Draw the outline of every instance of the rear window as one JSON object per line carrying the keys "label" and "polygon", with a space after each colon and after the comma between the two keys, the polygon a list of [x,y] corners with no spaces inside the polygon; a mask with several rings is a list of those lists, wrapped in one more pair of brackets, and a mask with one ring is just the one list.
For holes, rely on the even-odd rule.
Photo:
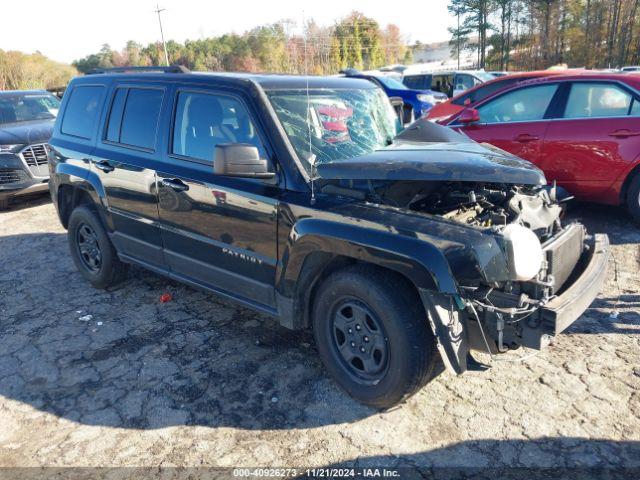
{"label": "rear window", "polygon": [[64,115],[61,127],[61,132],[65,134],[87,139],[91,139],[99,112],[103,93],[105,86],[78,86],[73,88]]}
{"label": "rear window", "polygon": [[115,94],[108,123],[106,139],[111,142],[152,150],[155,146],[158,121],[164,94],[163,90],[150,88],[118,88]]}
{"label": "rear window", "polygon": [[410,75],[403,78],[403,82],[405,86],[411,89],[429,89],[431,86],[431,75]]}

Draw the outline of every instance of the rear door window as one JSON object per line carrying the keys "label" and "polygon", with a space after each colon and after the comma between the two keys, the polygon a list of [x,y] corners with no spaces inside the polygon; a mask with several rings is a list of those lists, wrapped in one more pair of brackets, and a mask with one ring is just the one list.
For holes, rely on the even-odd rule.
{"label": "rear door window", "polygon": [[78,86],[74,87],[69,98],[61,125],[61,133],[91,140],[101,106],[105,87],[100,85],[93,86]]}
{"label": "rear door window", "polygon": [[507,93],[496,98],[479,107],[480,119],[481,123],[501,123],[531,121],[542,120],[558,88],[558,85],[552,84],[518,89]]}
{"label": "rear door window", "polygon": [[588,118],[617,117],[621,117],[629,115],[632,109],[633,97],[630,93],[616,85],[599,83],[573,83],[568,98],[563,117],[567,119]]}
{"label": "rear door window", "polygon": [[156,88],[130,87],[123,87],[116,90],[111,108],[106,136],[107,141],[149,150],[155,150],[158,122],[164,95],[164,90]]}
{"label": "rear door window", "polygon": [[163,96],[163,91],[155,89],[145,89],[131,88],[128,94],[124,110],[121,128],[120,139],[120,143],[148,149],[153,149],[155,145],[157,127]]}

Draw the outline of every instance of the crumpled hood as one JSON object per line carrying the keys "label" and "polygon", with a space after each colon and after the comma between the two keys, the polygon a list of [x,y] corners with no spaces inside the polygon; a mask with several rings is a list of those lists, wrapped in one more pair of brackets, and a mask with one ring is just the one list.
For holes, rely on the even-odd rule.
{"label": "crumpled hood", "polygon": [[50,138],[52,134],[55,119],[49,119],[45,120],[41,120],[25,122],[21,122],[6,124],[0,124],[0,144],[23,144],[46,143]]}
{"label": "crumpled hood", "polygon": [[530,163],[493,146],[469,141],[461,142],[418,142],[396,141],[392,145],[375,151],[369,154],[354,158],[316,164],[317,175],[323,179],[398,180],[447,181],[533,185],[546,185],[546,180],[543,172]]}

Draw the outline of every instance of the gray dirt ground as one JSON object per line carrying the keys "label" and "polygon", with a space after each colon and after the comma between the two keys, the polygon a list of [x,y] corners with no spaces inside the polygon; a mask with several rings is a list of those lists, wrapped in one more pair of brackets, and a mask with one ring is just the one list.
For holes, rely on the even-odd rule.
{"label": "gray dirt ground", "polygon": [[[215,297],[134,268],[129,281],[110,292],[94,290],[77,274],[67,251],[66,236],[50,203],[42,198],[0,214],[0,466],[202,466],[304,466],[394,464],[421,466],[640,466],[640,231],[622,211],[585,205],[577,207],[571,215],[585,220],[591,231],[609,232],[618,266],[619,292],[612,268],[604,292],[581,319],[544,352],[521,363],[515,360],[524,352],[515,352],[487,373],[469,373],[457,378],[445,372],[403,405],[383,414],[361,406],[342,393],[328,378],[317,357],[311,335],[285,331],[272,320]],[[620,292],[619,318],[608,318]],[[159,295],[171,291],[174,301],[160,305]]]}

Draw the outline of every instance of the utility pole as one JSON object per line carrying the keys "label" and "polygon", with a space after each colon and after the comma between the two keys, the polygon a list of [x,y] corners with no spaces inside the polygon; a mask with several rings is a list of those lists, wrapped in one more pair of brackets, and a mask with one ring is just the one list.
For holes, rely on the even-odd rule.
{"label": "utility pole", "polygon": [[163,44],[164,54],[165,58],[166,66],[169,66],[169,62],[167,49],[165,40],[164,38],[160,12],[166,11],[164,10],[166,9],[160,9],[157,3],[156,8],[157,9],[153,12],[157,13],[158,17],[159,24],[162,42]]}
{"label": "utility pole", "polygon": [[458,9],[457,12],[457,36],[456,34],[457,40],[457,69],[460,70],[460,18],[460,9]]}

